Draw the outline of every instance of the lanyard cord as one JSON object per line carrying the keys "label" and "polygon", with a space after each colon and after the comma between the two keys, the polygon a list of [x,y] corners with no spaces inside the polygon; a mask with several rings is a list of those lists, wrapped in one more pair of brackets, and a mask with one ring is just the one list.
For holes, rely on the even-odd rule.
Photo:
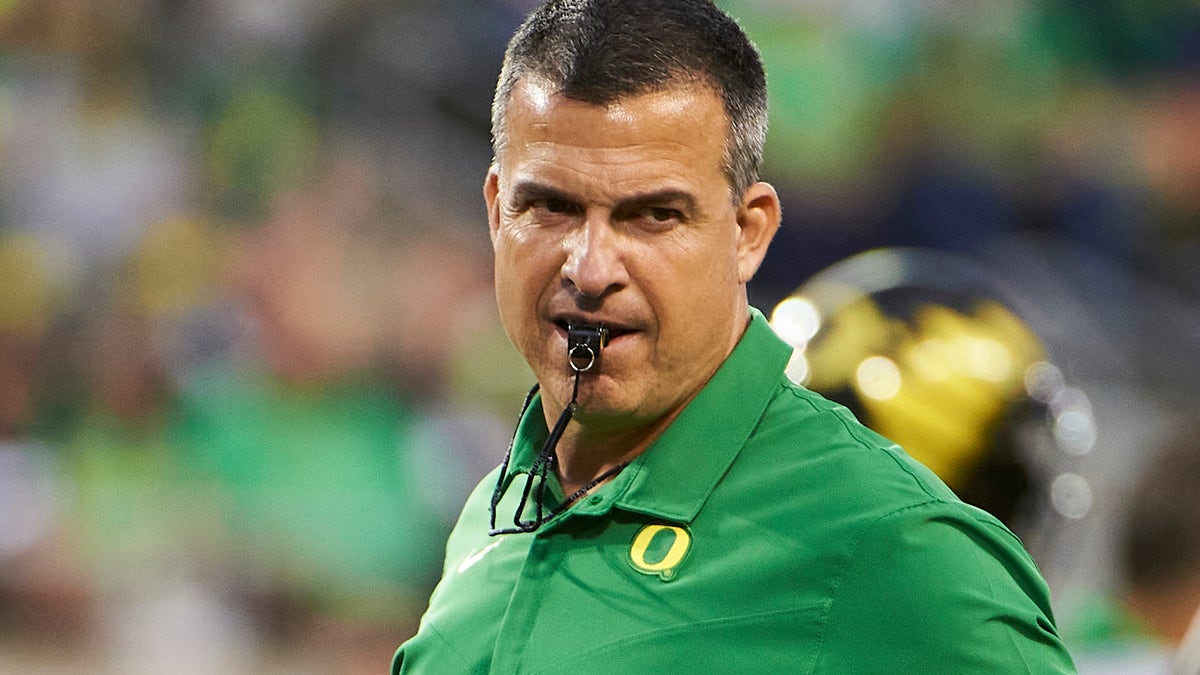
{"label": "lanyard cord", "polygon": [[[504,481],[507,473],[520,424],[539,389],[539,384],[535,383],[527,394],[522,405],[513,434],[500,467],[497,482],[490,501],[489,510],[490,519],[489,536],[509,533],[509,531],[496,530],[496,509],[503,494]],[[524,497],[517,513],[517,520],[525,504]],[[525,491],[528,492],[528,483]],[[525,530],[515,530],[519,532]]]}
{"label": "lanyard cord", "polygon": [[[561,413],[526,475],[525,484],[513,518],[514,527],[498,529],[496,525],[496,509],[503,495],[504,483],[517,435],[515,430],[500,468],[498,479],[491,498],[489,510],[490,522],[489,536],[518,533],[528,533],[536,531],[540,526],[563,511],[602,482],[614,476],[627,466],[629,462],[624,462],[608,469],[569,496],[555,508],[547,512],[543,511],[545,485],[550,471],[556,461],[555,449],[567,425],[578,406],[577,397],[581,370],[576,370],[571,400]],[[536,383],[526,396],[518,421],[518,427],[539,388]],[[521,516],[528,504],[532,492],[536,509],[536,517],[531,520],[522,520]],[[534,484],[535,478],[538,482],[535,491]]]}

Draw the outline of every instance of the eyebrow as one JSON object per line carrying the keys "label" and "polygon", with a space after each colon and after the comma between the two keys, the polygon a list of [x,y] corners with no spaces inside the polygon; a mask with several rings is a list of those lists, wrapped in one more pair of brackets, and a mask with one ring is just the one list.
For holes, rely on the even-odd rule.
{"label": "eyebrow", "polygon": [[[617,212],[625,212],[652,205],[678,205],[680,209],[690,213],[695,211],[697,203],[695,196],[689,192],[682,190],[667,188],[666,189],[637,193],[619,199],[613,210]],[[512,195],[512,203],[517,204],[540,200],[558,200],[573,204],[582,204],[583,199],[574,194],[545,184],[527,180],[516,183]]]}
{"label": "eyebrow", "polygon": [[621,199],[617,204],[614,211],[622,211],[635,210],[641,207],[656,205],[670,205],[677,206],[683,211],[690,214],[696,210],[696,198],[690,192],[670,188],[666,189],[634,194]]}
{"label": "eyebrow", "polygon": [[544,200],[558,200],[573,204],[579,204],[583,201],[575,195],[547,185],[533,181],[525,180],[516,184],[513,190],[511,200],[512,204],[521,204],[533,201]]}

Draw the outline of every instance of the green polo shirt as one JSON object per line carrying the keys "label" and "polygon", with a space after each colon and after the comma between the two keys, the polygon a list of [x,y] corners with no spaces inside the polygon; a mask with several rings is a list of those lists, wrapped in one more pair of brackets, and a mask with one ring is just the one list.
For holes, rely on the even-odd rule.
{"label": "green polo shirt", "polygon": [[[616,478],[533,532],[489,537],[488,505],[497,476],[493,472],[472,494],[448,543],[444,572],[417,634],[398,649],[393,673],[971,673],[1062,673],[1075,671],[1055,628],[1046,585],[1018,539],[993,517],[961,502],[933,475],[894,444],[863,427],[844,409],[788,381],[782,373],[791,349],[777,338],[759,311],[751,310],[752,322],[738,346],[709,383],[658,440]],[[496,525],[510,525],[526,471],[548,431],[537,400],[520,423]],[[551,484],[553,500],[563,495]]]}

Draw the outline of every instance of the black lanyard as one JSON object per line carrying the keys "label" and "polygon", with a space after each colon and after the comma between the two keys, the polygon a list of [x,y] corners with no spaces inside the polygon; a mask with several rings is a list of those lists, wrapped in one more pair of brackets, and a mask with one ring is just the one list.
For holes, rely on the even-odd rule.
{"label": "black lanyard", "polygon": [[[502,463],[489,507],[490,523],[489,536],[533,532],[605,480],[619,473],[629,462],[624,462],[608,469],[569,496],[558,506],[548,511],[544,510],[544,496],[546,482],[557,460],[555,450],[563,432],[578,407],[577,395],[581,376],[595,365],[608,337],[608,329],[602,325],[569,325],[568,330],[567,354],[569,364],[575,374],[571,399],[560,414],[528,471],[520,500],[514,514],[513,527],[498,529],[496,525],[496,509],[504,493],[504,484],[520,424],[540,387],[536,383],[526,396],[511,440]],[[537,508],[533,520],[522,520],[521,516],[528,505],[531,493]]]}

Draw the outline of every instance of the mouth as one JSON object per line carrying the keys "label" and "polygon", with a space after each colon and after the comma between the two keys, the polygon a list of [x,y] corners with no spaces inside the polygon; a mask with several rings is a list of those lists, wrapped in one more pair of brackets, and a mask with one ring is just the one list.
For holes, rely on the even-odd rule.
{"label": "mouth", "polygon": [[553,320],[559,334],[566,337],[571,326],[597,326],[605,328],[607,332],[606,343],[610,343],[619,338],[637,332],[637,330],[620,324],[599,320],[594,320],[577,317],[561,317]]}

